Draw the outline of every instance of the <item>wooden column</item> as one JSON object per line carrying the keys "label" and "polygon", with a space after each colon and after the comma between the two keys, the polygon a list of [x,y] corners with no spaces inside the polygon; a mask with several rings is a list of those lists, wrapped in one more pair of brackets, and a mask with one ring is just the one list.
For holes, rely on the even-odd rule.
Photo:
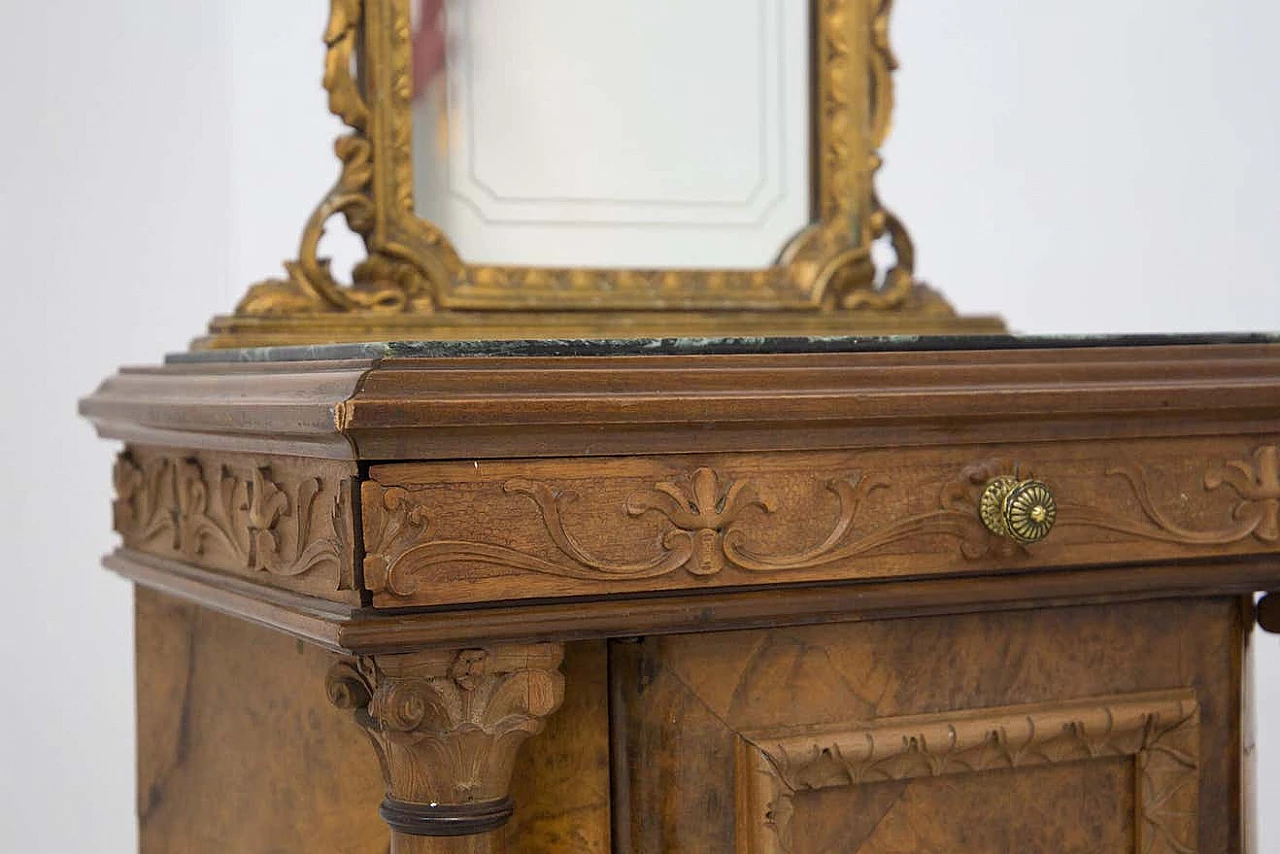
{"label": "wooden column", "polygon": [[340,661],[329,671],[327,692],[338,707],[354,709],[356,721],[367,731],[378,754],[387,791],[379,813],[392,829],[391,854],[500,854],[506,849],[501,828],[514,810],[508,789],[517,752],[523,742],[543,729],[546,719],[563,700],[564,682],[559,669],[563,656],[562,644],[530,644],[417,652]]}

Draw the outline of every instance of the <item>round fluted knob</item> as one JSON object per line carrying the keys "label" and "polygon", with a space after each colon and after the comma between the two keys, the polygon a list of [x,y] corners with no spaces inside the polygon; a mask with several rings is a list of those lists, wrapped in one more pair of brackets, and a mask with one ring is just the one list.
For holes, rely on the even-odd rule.
{"label": "round fluted knob", "polygon": [[1041,481],[1004,476],[989,482],[982,495],[979,508],[981,520],[988,530],[995,534],[1025,545],[1040,541],[1050,532],[1056,519],[1056,503],[1048,486]]}

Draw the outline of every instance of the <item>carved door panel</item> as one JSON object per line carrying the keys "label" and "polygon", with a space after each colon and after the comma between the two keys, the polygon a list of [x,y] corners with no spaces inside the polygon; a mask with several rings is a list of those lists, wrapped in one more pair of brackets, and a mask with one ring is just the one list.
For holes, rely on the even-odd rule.
{"label": "carved door panel", "polygon": [[1240,734],[1232,723],[1238,708],[1241,621],[1236,601],[1216,600],[1086,607],[647,639],[613,646],[616,850],[623,852],[735,852],[739,854],[960,854],[1239,851]]}

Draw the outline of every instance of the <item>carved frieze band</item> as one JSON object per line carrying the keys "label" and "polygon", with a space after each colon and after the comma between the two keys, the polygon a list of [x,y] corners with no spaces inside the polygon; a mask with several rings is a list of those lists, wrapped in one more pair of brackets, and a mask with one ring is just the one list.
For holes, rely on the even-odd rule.
{"label": "carved frieze band", "polygon": [[[514,476],[501,482],[502,495],[522,497],[536,514],[539,544],[500,539],[507,524],[495,526],[492,542],[453,536],[435,529],[436,506],[416,492],[371,481],[364,484],[365,580],[372,593],[412,598],[420,583],[447,566],[474,564],[581,581],[636,581],[685,573],[698,577],[715,576],[729,567],[750,574],[784,573],[819,568],[887,550],[896,544],[940,537],[954,542],[962,559],[1009,558],[1029,550],[985,530],[977,509],[984,485],[1000,475],[1030,476],[1034,473],[1010,460],[993,459],[965,467],[939,488],[930,508],[893,517],[885,508],[905,506],[909,501],[889,494],[894,485],[888,477],[857,471],[825,482],[826,501],[834,500],[835,516],[826,533],[800,549],[781,551],[763,549],[759,533],[782,506],[779,498],[762,479],[731,479],[704,465],[680,477],[659,480],[627,497],[621,508],[617,538],[634,537],[633,559],[616,560],[593,551],[565,517],[579,495],[549,482]],[[1142,516],[1125,518],[1123,495],[1106,489],[1101,476],[1095,492],[1099,506],[1059,501],[1058,526],[1091,528],[1132,538],[1197,547],[1231,546],[1253,538],[1267,545],[1280,541],[1280,447],[1269,445],[1257,449],[1251,457],[1209,467],[1197,491],[1205,500],[1228,494],[1233,499],[1225,511],[1195,503],[1196,517],[1206,519],[1203,529],[1181,525],[1162,509],[1147,471],[1136,462],[1106,467],[1105,476],[1122,480]],[[662,535],[656,542],[639,530],[628,536],[626,524],[642,517],[661,520]],[[788,508],[822,518],[831,510],[809,506]],[[1214,514],[1225,513],[1226,523],[1214,525]],[[599,519],[618,511],[603,506]],[[871,507],[884,494],[886,506]],[[1179,486],[1182,501],[1192,491]],[[472,511],[484,515],[482,503]]]}
{"label": "carved frieze band", "polygon": [[1194,693],[1188,689],[1040,705],[994,708],[885,719],[836,730],[743,734],[739,746],[739,816],[754,816],[738,846],[739,854],[780,854],[791,851],[795,795],[827,788],[1024,768],[1097,759],[1132,757],[1136,764],[1135,825],[1140,854],[1187,854],[1198,850],[1199,712]]}
{"label": "carved frieze band", "polygon": [[290,587],[314,587],[321,595],[349,591],[353,596],[356,588],[352,570],[350,484],[339,472],[316,469],[295,460],[264,463],[228,455],[216,456],[131,448],[120,454],[114,468],[115,499],[113,503],[114,526],[129,548],[212,568],[291,582]]}

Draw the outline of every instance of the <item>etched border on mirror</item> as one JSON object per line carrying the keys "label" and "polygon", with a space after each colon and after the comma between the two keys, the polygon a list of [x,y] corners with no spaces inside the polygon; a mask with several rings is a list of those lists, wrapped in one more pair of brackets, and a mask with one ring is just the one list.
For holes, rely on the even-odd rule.
{"label": "etched border on mirror", "polygon": [[740,734],[737,746],[738,854],[785,854],[793,850],[794,797],[807,791],[886,782],[904,782],[952,775],[1015,770],[1062,763],[1132,757],[1134,761],[1135,850],[1147,854],[1183,854],[1198,851],[1199,707],[1192,689],[1171,690],[1017,706],[949,711],[889,718],[844,726]]}
{"label": "etched border on mirror", "polygon": [[[633,312],[625,326],[632,335],[654,327],[668,334],[759,334],[909,331],[1000,331],[1004,325],[996,318],[958,318],[944,299],[914,278],[914,248],[904,224],[882,204],[873,186],[894,103],[893,70],[898,66],[889,44],[888,25],[893,0],[812,0],[812,187],[815,219],[783,248],[775,265],[762,269],[635,269],[484,266],[466,264],[443,232],[416,214],[413,199],[410,0],[331,0],[324,80],[331,110],[350,129],[334,143],[342,167],[340,177],[306,222],[297,260],[285,263],[287,278],[259,282],[241,300],[233,317],[216,319],[201,346],[234,346],[400,337],[461,323],[471,332],[525,328],[534,333],[582,336],[610,327],[609,312]],[[339,213],[364,241],[368,257],[354,268],[351,284],[339,283],[318,251],[326,223]],[[896,260],[879,271],[871,247],[887,242]],[[744,316],[753,313],[792,318],[779,323]],[[707,317],[731,312],[738,316],[707,324]]]}

